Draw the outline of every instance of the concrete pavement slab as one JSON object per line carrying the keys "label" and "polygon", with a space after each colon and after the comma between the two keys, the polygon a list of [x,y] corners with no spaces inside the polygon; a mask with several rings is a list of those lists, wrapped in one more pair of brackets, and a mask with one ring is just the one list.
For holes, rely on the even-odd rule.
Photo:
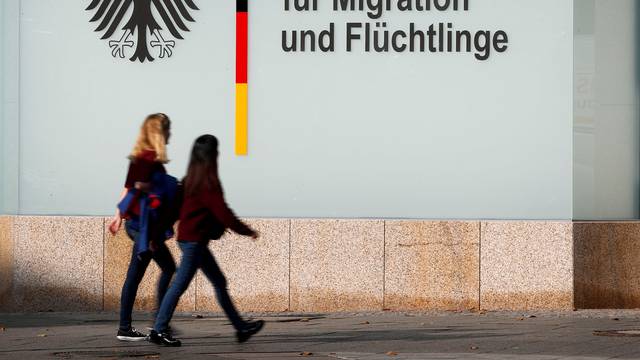
{"label": "concrete pavement slab", "polygon": [[[394,313],[390,312],[325,314],[249,314],[267,321],[265,330],[246,344],[236,344],[232,327],[225,318],[215,314],[206,314],[202,317],[183,314],[176,317],[173,325],[184,345],[177,349],[159,347],[148,343],[123,343],[116,340],[117,315],[113,313],[62,313],[0,314],[0,355],[0,359],[115,359],[138,358],[181,359],[345,359],[349,360],[408,359],[543,359],[640,359],[640,336],[595,336],[594,330],[640,329],[640,311],[603,311],[596,312],[536,313],[534,318],[532,314],[512,313]],[[136,315],[141,329],[150,319],[150,313],[141,313]]]}

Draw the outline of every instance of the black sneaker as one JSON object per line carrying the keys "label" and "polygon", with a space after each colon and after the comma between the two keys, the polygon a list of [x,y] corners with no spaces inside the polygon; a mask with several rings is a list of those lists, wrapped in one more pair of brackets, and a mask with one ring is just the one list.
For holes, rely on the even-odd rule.
{"label": "black sneaker", "polygon": [[127,341],[131,342],[142,341],[146,339],[147,335],[140,332],[135,329],[135,328],[132,327],[128,330],[120,330],[119,328],[117,335],[117,339],[121,341]]}
{"label": "black sneaker", "polygon": [[148,338],[150,342],[160,345],[172,347],[181,347],[181,341],[172,337],[171,335],[165,332],[159,333],[154,330],[153,329],[150,333]]}
{"label": "black sneaker", "polygon": [[257,321],[249,321],[245,323],[245,328],[236,332],[237,339],[239,343],[243,343],[247,341],[254,335],[260,331],[264,326],[265,323],[262,319]]}

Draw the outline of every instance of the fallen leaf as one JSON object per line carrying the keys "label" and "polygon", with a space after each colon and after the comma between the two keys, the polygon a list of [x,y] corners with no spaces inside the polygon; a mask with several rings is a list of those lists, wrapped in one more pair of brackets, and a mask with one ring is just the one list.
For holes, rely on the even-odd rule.
{"label": "fallen leaf", "polygon": [[363,321],[365,322],[361,322],[360,325],[367,325],[371,323],[368,321]]}
{"label": "fallen leaf", "polygon": [[303,352],[298,355],[302,356],[311,356],[314,354],[311,352]]}
{"label": "fallen leaf", "polygon": [[481,315],[485,315],[486,313],[486,311],[482,310],[483,311],[479,311],[480,316]]}
{"label": "fallen leaf", "polygon": [[388,356],[397,356],[398,354],[399,353],[392,351],[390,351],[385,354]]}
{"label": "fallen leaf", "polygon": [[480,348],[477,346],[473,345],[469,348],[472,350],[477,350]]}
{"label": "fallen leaf", "polygon": [[311,320],[308,318],[302,318],[301,317],[300,322],[308,322]]}
{"label": "fallen leaf", "polygon": [[521,317],[516,320],[521,321],[522,321],[526,318],[523,317]]}
{"label": "fallen leaf", "polygon": [[41,337],[46,337],[49,335],[45,334],[39,334],[36,336]]}

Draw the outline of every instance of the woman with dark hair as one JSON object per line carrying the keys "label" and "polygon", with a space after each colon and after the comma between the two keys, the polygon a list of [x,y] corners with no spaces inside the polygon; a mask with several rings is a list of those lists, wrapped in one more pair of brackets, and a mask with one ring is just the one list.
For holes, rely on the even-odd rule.
{"label": "woman with dark hair", "polygon": [[265,325],[263,321],[244,321],[238,313],[227,291],[225,278],[208,247],[210,239],[219,239],[227,228],[239,234],[258,239],[258,234],[238,219],[225,203],[222,187],[219,180],[217,160],[218,154],[218,141],[213,135],[204,135],[195,140],[193,147],[186,177],[183,181],[184,191],[178,231],[178,243],[182,251],[182,260],[173,281],[160,306],[154,327],[149,336],[149,340],[154,343],[167,346],[180,346],[182,342],[173,338],[167,329],[181,295],[186,291],[198,268],[200,268],[214,286],[218,302],[235,328],[238,342],[245,342]]}

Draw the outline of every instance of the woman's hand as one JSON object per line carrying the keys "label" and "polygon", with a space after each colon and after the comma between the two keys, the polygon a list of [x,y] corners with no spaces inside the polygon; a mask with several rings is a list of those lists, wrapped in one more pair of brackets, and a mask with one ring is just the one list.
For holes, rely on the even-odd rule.
{"label": "woman's hand", "polygon": [[110,233],[115,236],[116,234],[119,230],[121,226],[122,222],[122,220],[119,214],[116,214],[111,221],[108,228]]}

